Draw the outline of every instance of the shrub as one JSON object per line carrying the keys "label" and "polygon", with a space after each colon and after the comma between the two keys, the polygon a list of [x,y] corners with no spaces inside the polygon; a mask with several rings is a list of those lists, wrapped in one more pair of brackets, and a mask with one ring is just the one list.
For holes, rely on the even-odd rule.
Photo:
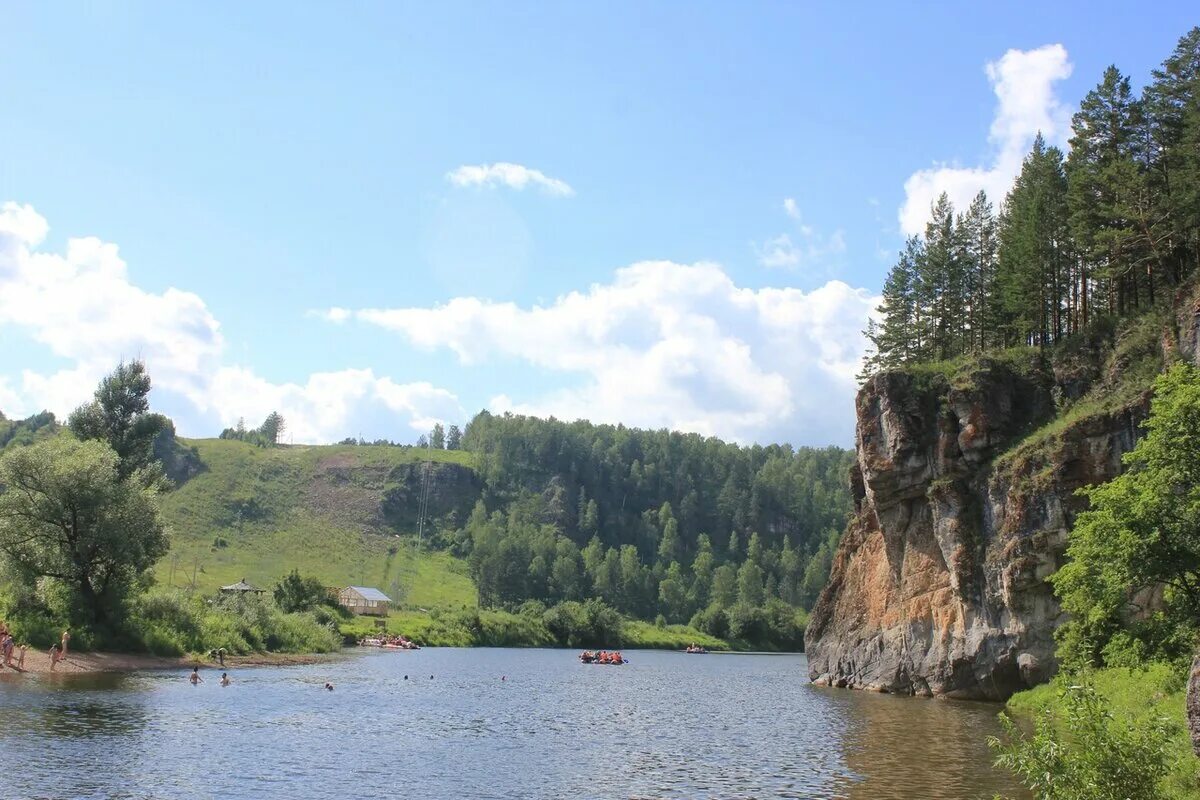
{"label": "shrub", "polygon": [[1059,693],[1060,713],[1048,708],[1035,720],[1033,734],[1023,735],[1009,717],[1002,714],[1001,719],[1006,731],[1007,743],[990,736],[987,744],[999,752],[996,764],[1009,770],[1040,800],[1156,800],[1162,797],[1159,788],[1169,769],[1166,745],[1173,728],[1166,719],[1117,719],[1105,698],[1086,682],[1079,685],[1067,685]]}
{"label": "shrub", "polygon": [[320,580],[314,577],[303,577],[294,568],[290,573],[278,582],[273,589],[273,596],[279,608],[288,613],[308,611],[323,605],[335,605],[334,601]]}
{"label": "shrub", "polygon": [[569,647],[614,647],[623,641],[624,620],[618,612],[600,600],[593,598],[585,602],[567,601],[558,604],[547,610],[543,616],[543,624],[558,644]]}
{"label": "shrub", "polygon": [[728,634],[730,638],[756,642],[763,642],[766,638],[767,625],[762,609],[745,603],[737,603],[728,609],[727,613],[728,621]]}
{"label": "shrub", "polygon": [[728,617],[724,609],[715,603],[695,614],[690,621],[691,626],[712,636],[723,639],[729,637],[729,626]]}

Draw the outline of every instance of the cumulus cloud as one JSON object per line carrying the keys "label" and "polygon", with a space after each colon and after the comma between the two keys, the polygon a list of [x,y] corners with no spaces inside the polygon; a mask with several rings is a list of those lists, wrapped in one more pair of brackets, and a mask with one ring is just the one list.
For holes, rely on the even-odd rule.
{"label": "cumulus cloud", "polygon": [[1009,190],[1036,135],[1040,131],[1049,143],[1064,146],[1069,134],[1071,111],[1055,94],[1055,84],[1071,75],[1073,67],[1062,44],[1054,44],[1027,51],[1009,50],[999,60],[986,64],[985,72],[997,98],[997,106],[988,137],[991,155],[989,164],[974,166],[941,165],[915,172],[905,182],[905,200],[898,213],[901,231],[907,235],[923,233],[931,205],[942,192],[946,192],[957,208],[965,208],[980,189],[985,190],[994,203],[999,204]]}
{"label": "cumulus cloud", "polygon": [[462,165],[448,173],[445,178],[457,186],[466,187],[472,186],[487,187],[505,186],[519,191],[531,186],[538,188],[549,196],[568,197],[574,194],[573,188],[563,180],[545,175],[543,172],[518,164],[502,162],[492,164],[472,165]]}
{"label": "cumulus cloud", "polygon": [[[379,430],[377,423],[380,415],[401,420],[414,433],[427,431],[437,422],[460,419],[465,415],[454,394],[425,382],[400,384],[387,377],[378,377],[369,369],[353,369],[311,374],[303,384],[269,382],[245,367],[223,367],[213,375],[210,388],[224,425],[230,426],[241,416],[255,424],[275,409],[287,419],[289,437],[298,442],[312,443],[327,442],[362,432],[362,428]],[[389,438],[405,438],[394,433]]]}
{"label": "cumulus cloud", "polygon": [[852,436],[855,377],[864,347],[861,328],[879,299],[836,280],[810,292],[789,288],[739,288],[718,265],[640,262],[618,270],[611,282],[561,296],[549,305],[526,307],[462,296],[431,308],[371,308],[354,311],[356,320],[395,332],[420,348],[452,350],[463,365],[474,365],[498,359],[514,359],[551,372],[563,372],[570,385],[528,397],[494,396],[492,409],[686,430],[747,441],[849,442]]}
{"label": "cumulus cloud", "polygon": [[760,244],[751,244],[761,265],[772,268],[828,267],[831,259],[845,252],[846,248],[844,233],[841,229],[835,230],[833,234],[826,236],[805,222],[796,200],[789,196],[782,202],[784,213],[795,222],[794,230],[767,239]]}
{"label": "cumulus cloud", "polygon": [[295,442],[317,442],[343,438],[364,414],[390,414],[391,431],[397,420],[416,431],[427,430],[431,419],[461,419],[463,412],[453,394],[423,383],[399,384],[364,369],[313,374],[302,384],[268,382],[249,370],[225,362],[226,343],[216,319],[198,295],[171,287],[160,293],[146,291],[132,282],[116,245],[91,237],[69,239],[63,254],[39,249],[50,226],[32,207],[9,202],[0,207],[0,332],[22,332],[66,365],[50,373],[27,369],[19,377],[0,374],[0,408],[11,417],[48,409],[62,416],[89,398],[98,380],[122,358],[144,358],[153,376],[156,394],[175,400],[195,412],[177,420],[183,433],[212,434],[203,425],[231,425],[241,416],[254,425],[273,409],[285,414]]}

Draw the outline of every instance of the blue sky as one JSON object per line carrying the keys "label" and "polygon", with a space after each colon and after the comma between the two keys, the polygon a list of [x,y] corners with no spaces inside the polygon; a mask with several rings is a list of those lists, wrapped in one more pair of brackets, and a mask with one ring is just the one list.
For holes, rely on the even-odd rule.
{"label": "blue sky", "polygon": [[998,202],[1034,130],[1065,142],[1070,111],[1111,62],[1142,83],[1195,20],[1187,4],[994,4],[979,11],[960,4],[881,4],[859,10],[797,3],[507,4],[205,4],[0,4],[0,205],[0,373],[0,410],[13,417],[47,407],[61,414],[86,398],[97,377],[121,358],[146,357],[156,381],[156,401],[187,435],[213,435],[242,415],[254,424],[273,407],[284,411],[296,441],[328,441],[350,435],[410,440],[435,420],[462,423],[482,407],[689,430],[745,441],[850,445],[858,336],[892,257],[936,190],[963,196],[985,185]]}

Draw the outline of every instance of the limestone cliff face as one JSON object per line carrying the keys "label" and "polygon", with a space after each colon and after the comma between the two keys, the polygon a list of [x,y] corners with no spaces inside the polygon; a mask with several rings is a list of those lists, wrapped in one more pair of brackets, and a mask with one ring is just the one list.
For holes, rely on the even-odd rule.
{"label": "limestone cliff face", "polygon": [[1053,631],[1062,613],[1045,578],[1059,567],[1072,519],[1082,506],[1076,488],[1112,479],[1121,469],[1121,456],[1132,447],[1149,405],[1143,396],[1117,412],[1094,415],[1037,437],[1037,446],[1008,448],[1054,418],[1055,398],[1080,394],[1077,384],[1090,376],[1058,374],[1048,366],[1019,367],[985,360],[969,375],[953,379],[886,373],[871,379],[857,394],[857,462],[851,478],[857,509],[836,555],[830,580],[813,610],[805,639],[811,680],[822,684],[910,694],[999,699],[1049,678],[1055,670]]}

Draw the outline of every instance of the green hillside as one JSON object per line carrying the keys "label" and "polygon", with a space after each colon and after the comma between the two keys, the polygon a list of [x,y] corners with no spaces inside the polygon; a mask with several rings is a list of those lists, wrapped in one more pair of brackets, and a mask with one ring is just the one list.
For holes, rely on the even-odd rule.
{"label": "green hillside", "polygon": [[293,568],[333,586],[364,584],[381,587],[406,607],[444,607],[475,603],[475,591],[463,560],[424,548],[418,553],[412,513],[390,513],[389,503],[415,506],[414,480],[418,482],[422,463],[428,458],[441,470],[448,464],[473,473],[474,456],[461,451],[430,451],[388,446],[302,446],[263,448],[235,440],[180,440],[198,459],[198,471],[163,497],[162,509],[171,531],[171,553],[155,568],[159,584],[195,588],[206,592],[242,578],[266,588]]}

